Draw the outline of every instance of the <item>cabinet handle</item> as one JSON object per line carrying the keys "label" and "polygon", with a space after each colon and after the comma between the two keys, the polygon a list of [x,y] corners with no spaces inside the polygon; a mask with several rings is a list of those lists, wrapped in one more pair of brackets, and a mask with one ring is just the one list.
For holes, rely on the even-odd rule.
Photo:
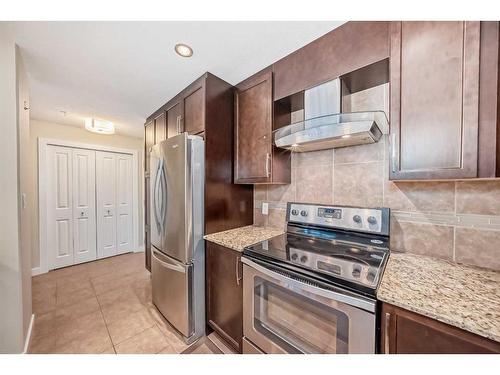
{"label": "cabinet handle", "polygon": [[241,279],[239,269],[240,257],[237,257],[236,260],[236,282],[239,287]]}
{"label": "cabinet handle", "polygon": [[176,123],[177,133],[179,134],[183,131],[182,127],[182,123],[183,117],[184,116],[181,115],[177,116],[176,121],[177,121]]}
{"label": "cabinet handle", "polygon": [[391,314],[387,312],[385,314],[385,322],[384,341],[384,353],[386,354],[390,354],[390,353],[389,332],[391,320]]}
{"label": "cabinet handle", "polygon": [[266,177],[269,177],[270,175],[270,154],[268,153],[266,153]]}
{"label": "cabinet handle", "polygon": [[392,172],[395,173],[396,171],[396,164],[397,160],[396,155],[396,135],[397,134],[393,133],[391,135],[391,156]]}

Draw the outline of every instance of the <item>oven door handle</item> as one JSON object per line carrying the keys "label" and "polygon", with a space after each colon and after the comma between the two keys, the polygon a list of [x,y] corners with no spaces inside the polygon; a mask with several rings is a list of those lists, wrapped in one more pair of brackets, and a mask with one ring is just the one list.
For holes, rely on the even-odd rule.
{"label": "oven door handle", "polygon": [[362,297],[356,297],[343,293],[325,289],[312,285],[301,282],[290,276],[286,276],[280,273],[275,272],[245,257],[240,258],[242,262],[259,272],[269,277],[280,281],[289,285],[293,290],[300,290],[342,303],[359,308],[366,311],[374,313],[376,308],[376,302],[367,300]]}

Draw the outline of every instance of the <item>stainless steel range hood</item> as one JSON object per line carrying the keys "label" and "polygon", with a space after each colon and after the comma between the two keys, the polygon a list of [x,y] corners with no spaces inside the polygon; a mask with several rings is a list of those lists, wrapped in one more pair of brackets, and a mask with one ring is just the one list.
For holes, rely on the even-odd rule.
{"label": "stainless steel range hood", "polygon": [[274,140],[277,147],[289,149],[295,152],[303,152],[342,147],[378,142],[382,134],[381,128],[388,129],[387,118],[383,111],[341,113],[341,82],[339,78],[308,90],[304,91],[304,119],[274,131]]}

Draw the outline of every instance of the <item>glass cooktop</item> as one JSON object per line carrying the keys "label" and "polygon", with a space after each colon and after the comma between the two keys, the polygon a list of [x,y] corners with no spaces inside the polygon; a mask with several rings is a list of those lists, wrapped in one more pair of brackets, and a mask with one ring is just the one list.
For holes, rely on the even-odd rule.
{"label": "glass cooktop", "polygon": [[286,233],[246,248],[244,254],[253,258],[270,261],[281,266],[287,266],[312,272],[333,283],[347,286],[357,290],[361,288],[371,291],[376,290],[389,253],[388,248],[388,239],[376,236],[367,236],[337,231],[329,231],[318,229],[301,228],[299,233]]}

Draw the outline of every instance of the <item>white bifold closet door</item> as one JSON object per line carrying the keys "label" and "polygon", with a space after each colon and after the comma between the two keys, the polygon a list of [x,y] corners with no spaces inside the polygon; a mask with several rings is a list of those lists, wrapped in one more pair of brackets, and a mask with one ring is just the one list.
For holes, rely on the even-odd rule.
{"label": "white bifold closet door", "polygon": [[95,160],[96,152],[92,150],[78,149],[73,149],[73,212],[74,244],[74,264],[95,260],[97,255],[96,250],[96,208],[95,185]]}
{"label": "white bifold closet door", "polygon": [[47,240],[51,269],[63,267],[96,259],[95,180],[95,151],[69,148],[60,146],[48,146],[48,181],[47,192],[48,214],[48,233]]}
{"label": "white bifold closet door", "polygon": [[96,179],[97,201],[97,252],[98,258],[103,258],[131,251],[133,251],[133,222],[132,201],[133,195],[132,186],[132,155],[107,152],[96,151]]}

